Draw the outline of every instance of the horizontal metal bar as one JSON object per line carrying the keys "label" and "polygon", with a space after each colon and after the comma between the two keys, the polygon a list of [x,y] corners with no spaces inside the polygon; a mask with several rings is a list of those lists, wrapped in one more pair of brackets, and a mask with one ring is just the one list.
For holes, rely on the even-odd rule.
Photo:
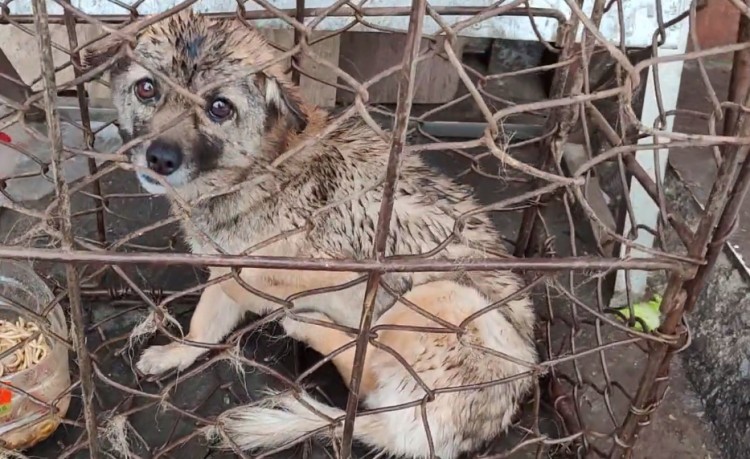
{"label": "horizontal metal bar", "polygon": [[687,263],[649,258],[632,258],[625,260],[613,258],[586,257],[532,258],[479,259],[469,260],[398,259],[394,258],[359,260],[302,259],[291,257],[246,256],[240,255],[198,255],[187,253],[113,253],[19,247],[7,247],[0,247],[0,258],[11,259],[38,260],[74,263],[129,264],[144,264],[165,265],[178,264],[198,266],[237,267],[251,267],[269,269],[290,269],[320,271],[366,272],[370,271],[387,272],[451,272],[459,268],[464,271],[470,271],[522,269],[536,271],[598,270],[609,269],[665,270],[684,271]]}
{"label": "horizontal metal bar", "polygon": [[[461,122],[439,121],[431,121],[421,123],[422,130],[427,133],[436,137],[451,138],[479,138],[483,137],[487,124],[482,122]],[[503,128],[507,136],[512,134],[514,140],[525,140],[541,136],[543,132],[543,125],[515,123],[504,123]]]}
{"label": "horizontal metal bar", "polygon": [[[329,17],[353,17],[359,14],[364,17],[409,16],[412,7],[395,7],[391,6],[379,7],[365,7],[355,10],[347,6],[343,6],[333,11],[327,11],[328,8],[304,8],[302,15],[306,18],[317,17],[324,13]],[[567,19],[562,11],[554,8],[518,7],[498,15],[524,17],[530,15],[534,17],[545,17],[554,19],[563,24]],[[432,8],[436,13],[446,16],[471,16],[483,13],[489,8],[485,6],[433,6]],[[96,17],[100,21],[107,23],[120,23],[132,20],[132,16],[128,14],[97,14],[95,8],[80,8],[86,13]],[[275,12],[267,10],[252,10],[243,12],[244,19],[278,19],[279,17]],[[212,11],[205,13],[206,16],[218,18],[237,18],[237,11]],[[33,15],[21,13],[15,15],[12,9],[9,15],[16,23],[33,23]],[[49,23],[63,23],[63,16],[57,14],[49,14]],[[297,9],[281,9],[280,11],[288,16],[295,17],[297,13]],[[76,16],[76,22],[87,22]],[[0,16],[0,23],[7,22],[4,18]]]}

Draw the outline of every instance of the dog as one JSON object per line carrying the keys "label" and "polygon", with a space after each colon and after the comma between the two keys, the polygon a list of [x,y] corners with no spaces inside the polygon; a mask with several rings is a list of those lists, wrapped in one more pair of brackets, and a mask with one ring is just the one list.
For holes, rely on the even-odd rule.
{"label": "dog", "polygon": [[[139,29],[134,41],[124,42],[125,31],[94,44],[83,57],[87,69],[108,65],[113,99],[124,142],[145,135],[148,139],[128,151],[142,188],[155,195],[167,194],[175,209],[179,202],[190,203],[190,222],[183,222],[183,231],[192,252],[199,254],[240,254],[255,246],[252,255],[360,260],[372,257],[389,145],[360,118],[349,118],[325,136],[321,134],[332,121],[326,110],[306,104],[279,64],[272,63],[276,53],[260,34],[235,19],[212,19],[186,11]],[[372,411],[410,402],[409,408],[358,415],[353,438],[377,450],[404,457],[423,458],[433,454],[448,459],[476,450],[506,431],[521,402],[534,385],[538,356],[534,340],[535,316],[529,297],[518,292],[524,284],[520,276],[510,271],[385,273],[374,302],[375,345],[368,346],[359,390],[363,405]],[[187,341],[215,344],[224,339],[248,312],[264,315],[282,308],[274,298],[294,299],[279,320],[286,333],[323,355],[334,354],[332,361],[347,385],[352,378],[355,347],[334,353],[353,341],[361,320],[366,288],[358,273],[245,268],[233,279],[228,268],[214,267],[209,278],[222,279],[205,288],[192,316]],[[403,155],[385,256],[429,253],[451,238],[432,258],[457,260],[508,256],[499,234],[486,216],[477,213],[464,221],[462,231],[453,231],[457,216],[478,205],[467,188],[431,170],[417,154]],[[342,434],[344,412],[315,400],[307,394],[279,393],[264,403],[229,409],[216,420],[223,437],[247,451],[277,449],[311,434],[331,441]],[[181,343],[146,348],[136,365],[143,374],[160,374],[172,369],[185,370],[208,349]],[[317,140],[274,165],[282,154],[310,139]],[[426,387],[435,392],[424,408],[430,436],[425,429],[420,401],[427,398]],[[257,244],[283,233],[283,237],[261,246]]]}

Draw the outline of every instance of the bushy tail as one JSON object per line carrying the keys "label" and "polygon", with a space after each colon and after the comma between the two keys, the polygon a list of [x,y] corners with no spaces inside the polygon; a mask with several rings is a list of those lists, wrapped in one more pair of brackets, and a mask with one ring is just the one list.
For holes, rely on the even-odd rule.
{"label": "bushy tail", "polygon": [[[269,450],[282,447],[288,447],[308,437],[313,432],[312,436],[321,440],[328,440],[341,435],[343,421],[336,423],[331,421],[344,416],[345,411],[321,403],[304,393],[296,395],[289,393],[273,393],[259,404],[236,407],[221,414],[218,419],[218,425],[229,440],[243,450]],[[355,425],[354,438],[375,448],[381,449],[386,445],[378,445],[376,435],[378,414],[358,417]]]}

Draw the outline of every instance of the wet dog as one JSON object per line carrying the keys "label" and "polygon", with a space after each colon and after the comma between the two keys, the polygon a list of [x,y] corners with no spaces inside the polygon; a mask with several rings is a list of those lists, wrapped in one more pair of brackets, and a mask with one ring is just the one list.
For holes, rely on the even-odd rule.
{"label": "wet dog", "polygon": [[[276,55],[260,34],[235,20],[213,20],[186,11],[140,30],[128,54],[118,36],[112,36],[86,53],[88,67],[110,64],[112,95],[124,141],[147,135],[147,140],[132,148],[132,162],[142,186],[151,193],[190,203],[190,222],[183,222],[184,234],[194,254],[240,254],[255,246],[252,255],[359,260],[372,257],[389,145],[360,119],[351,118],[325,136],[320,134],[331,123],[327,112],[305,103],[278,64],[266,66]],[[438,457],[449,459],[475,450],[507,429],[520,401],[534,385],[529,369],[539,360],[532,335],[536,320],[529,299],[522,294],[502,302],[522,287],[521,277],[507,271],[471,272],[385,273],[374,304],[375,342],[366,352],[360,392],[364,405],[371,410],[409,403],[409,408],[359,415],[354,426],[354,438],[381,451],[413,458],[429,457],[431,445]],[[217,344],[229,334],[247,312],[265,315],[281,307],[273,298],[292,299],[293,306],[280,316],[285,332],[326,356],[353,342],[361,321],[366,287],[359,273],[243,268],[238,279],[229,277],[206,288],[195,310],[186,340]],[[386,255],[427,254],[442,245],[433,258],[458,260],[507,256],[500,237],[486,216],[477,213],[464,221],[460,232],[453,232],[457,216],[477,206],[468,189],[430,170],[415,153],[403,154]],[[222,433],[242,448],[251,450],[281,447],[311,433],[326,438],[341,436],[343,412],[303,394],[281,393],[261,404],[234,408],[218,417]],[[183,344],[148,347],[136,365],[146,375],[189,367],[207,349]],[[353,370],[354,345],[331,358],[346,383],[350,382]],[[315,141],[278,162],[280,155],[315,137]],[[228,268],[211,268],[211,279],[227,276]],[[436,393],[423,410],[419,402],[427,397],[425,386]],[[286,236],[259,245],[283,232]],[[323,326],[331,322],[343,327]]]}

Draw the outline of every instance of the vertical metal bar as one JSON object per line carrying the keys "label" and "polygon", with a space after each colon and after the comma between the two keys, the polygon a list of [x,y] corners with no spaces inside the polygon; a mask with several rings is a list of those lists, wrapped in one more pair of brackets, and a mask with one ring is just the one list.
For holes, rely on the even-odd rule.
{"label": "vertical metal bar", "polygon": [[[87,99],[85,94],[86,90],[83,83],[79,83],[76,87],[82,125],[84,130],[84,138],[87,148],[93,149],[95,138],[91,128],[91,122]],[[96,179],[92,184],[93,194],[99,198],[96,202],[96,206],[100,207],[96,213],[97,233],[98,241],[104,245],[106,241],[106,228],[104,218],[104,207],[106,204],[103,199],[100,180]],[[64,10],[64,20],[68,35],[70,50],[75,50],[78,46],[78,41],[76,27],[76,21],[74,17],[68,10]],[[80,57],[79,53],[75,52],[70,55],[73,62],[73,69],[76,79],[82,75]],[[88,166],[90,175],[96,175],[98,169],[95,158],[87,158]],[[62,0],[69,4],[71,0]]]}
{"label": "vertical metal bar", "polygon": [[[303,347],[302,343],[295,340],[292,346],[293,362],[293,368],[295,377],[299,375],[304,365]],[[301,80],[301,73],[299,70],[302,64],[302,53],[301,51],[292,56],[292,75],[291,73],[292,82],[299,87]],[[305,0],[296,0],[296,5],[295,18],[299,23],[304,23],[305,15]],[[298,29],[294,28],[293,40],[295,48],[301,42],[303,35]]]}
{"label": "vertical metal bar", "polygon": [[[43,93],[49,137],[52,150],[52,171],[58,203],[58,214],[63,250],[71,250],[73,246],[73,235],[69,189],[63,175],[63,145],[56,99],[55,70],[51,48],[51,38],[45,0],[33,0],[33,10],[38,44],[41,60],[42,79],[44,87]],[[79,364],[85,421],[89,445],[89,455],[93,458],[99,458],[99,444],[96,417],[94,405],[94,384],[91,359],[85,344],[85,330],[81,300],[79,275],[73,263],[67,263],[66,268],[67,284],[72,320],[71,330]]]}
{"label": "vertical metal bar", "polygon": [[[384,259],[395,197],[401,155],[405,146],[406,136],[413,99],[417,57],[420,49],[424,17],[426,10],[426,0],[412,0],[409,26],[407,31],[406,44],[400,72],[395,120],[386,172],[385,182],[379,211],[373,251],[376,258]],[[346,410],[346,418],[344,423],[341,456],[345,459],[351,458],[351,447],[354,425],[354,419],[359,399],[359,393],[377,294],[381,273],[374,271],[369,274],[362,315],[353,364],[353,370]]]}
{"label": "vertical metal bar", "polygon": [[[538,208],[542,203],[541,199],[536,199],[534,203],[523,211],[519,233],[515,243],[514,256],[521,257],[526,255],[531,244],[532,236],[535,228]],[[561,28],[563,32],[560,41],[562,48],[558,60],[564,61],[570,58],[575,52],[576,34],[579,23],[578,17],[572,13],[570,18]],[[550,87],[550,99],[558,98],[564,95],[570,71],[579,64],[575,62],[570,65],[555,70]],[[541,168],[547,170],[552,160],[551,149],[551,142],[545,142],[540,151],[549,152],[542,161]],[[553,112],[545,123],[543,132],[547,132],[555,126],[556,120]]]}
{"label": "vertical metal bar", "polygon": [[[302,60],[301,52],[296,54],[292,58],[292,80],[295,85],[300,85],[301,78],[301,74],[299,70],[301,68]],[[304,23],[305,15],[304,11],[305,9],[305,0],[296,0],[296,11],[295,18],[299,23]],[[294,46],[298,45],[302,39],[302,32],[295,28],[294,31]]]}
{"label": "vertical metal bar", "polygon": [[[545,124],[544,132],[554,129],[558,130],[549,139],[541,150],[547,152],[541,166],[544,171],[560,161],[562,149],[572,128],[577,120],[577,114],[580,109],[580,104],[572,104],[553,111]],[[584,80],[578,61],[569,65],[556,70],[551,84],[550,98],[559,98],[566,94],[580,93]],[[535,203],[524,210],[515,248],[514,255],[519,257],[527,255],[531,245],[535,230],[538,210],[540,205],[547,199],[542,195]],[[576,15],[572,14],[566,26],[564,41],[559,60],[563,61],[574,56],[577,52],[576,37],[580,21]],[[603,16],[605,4],[604,0],[596,0],[591,15],[592,22],[598,27]],[[588,35],[585,31],[581,45],[588,48],[584,56],[590,56],[596,43],[596,38],[587,39]]]}

